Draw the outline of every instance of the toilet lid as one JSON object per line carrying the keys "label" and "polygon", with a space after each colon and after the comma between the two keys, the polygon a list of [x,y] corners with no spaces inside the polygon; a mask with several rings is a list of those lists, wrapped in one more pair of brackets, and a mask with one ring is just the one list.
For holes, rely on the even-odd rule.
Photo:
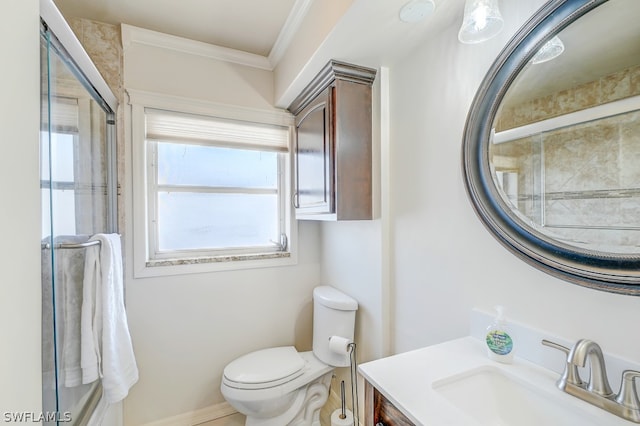
{"label": "toilet lid", "polygon": [[304,360],[293,346],[266,349],[257,351],[244,355],[228,364],[224,370],[224,377],[229,381],[239,384],[251,385],[266,384],[275,384],[271,382],[282,382],[290,380],[300,375],[305,364]]}

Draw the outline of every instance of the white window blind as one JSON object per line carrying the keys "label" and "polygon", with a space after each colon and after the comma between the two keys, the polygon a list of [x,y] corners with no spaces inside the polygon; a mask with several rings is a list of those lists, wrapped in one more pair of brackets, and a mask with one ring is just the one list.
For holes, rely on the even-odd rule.
{"label": "white window blind", "polygon": [[[52,130],[59,133],[78,133],[79,111],[78,100],[74,98],[70,98],[55,96],[51,96],[51,101],[49,104],[49,110],[52,126]],[[49,117],[46,115],[42,117],[42,124],[44,129],[48,128],[49,124]]]}
{"label": "white window blind", "polygon": [[199,115],[188,114],[149,108],[145,108],[146,122],[146,140],[165,141],[191,143],[247,149],[253,149],[284,152],[288,152],[289,142],[289,127],[226,119]]}

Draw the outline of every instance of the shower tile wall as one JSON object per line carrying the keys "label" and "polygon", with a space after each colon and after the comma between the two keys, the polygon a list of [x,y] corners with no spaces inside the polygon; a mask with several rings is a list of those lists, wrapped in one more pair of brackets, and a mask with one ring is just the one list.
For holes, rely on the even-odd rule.
{"label": "shower tile wall", "polygon": [[497,132],[528,124],[613,101],[633,96],[640,95],[640,66],[635,66],[584,84],[542,97],[530,100],[518,105],[506,108],[501,111],[495,126]]}
{"label": "shower tile wall", "polygon": [[[544,232],[564,239],[573,244],[598,241],[599,248],[606,251],[635,252],[640,245],[640,219],[637,213],[640,207],[640,111],[625,114],[578,125],[506,143],[492,145],[492,159],[497,171],[518,173],[518,210],[533,223],[546,226]],[[522,105],[502,111],[499,121],[500,131],[619,99],[640,94],[640,67],[634,67],[577,87],[527,102]]]}
{"label": "shower tile wall", "polygon": [[[121,31],[120,26],[84,19],[70,17],[68,21],[73,31],[120,103],[124,102],[123,76]],[[124,170],[124,139],[123,112],[121,107],[116,111],[117,131],[116,140],[117,152],[118,198],[118,206],[122,206],[122,195],[120,182],[123,182]],[[121,234],[124,229],[124,208],[118,208],[118,228]]]}
{"label": "shower tile wall", "polygon": [[74,18],[69,18],[69,24],[74,32],[111,89],[118,98],[122,101],[122,46],[119,26],[84,19]]}

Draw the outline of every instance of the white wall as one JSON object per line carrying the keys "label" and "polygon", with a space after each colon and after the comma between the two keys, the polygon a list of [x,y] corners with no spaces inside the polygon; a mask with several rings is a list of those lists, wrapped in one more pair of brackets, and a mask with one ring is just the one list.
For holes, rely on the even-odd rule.
{"label": "white wall", "polygon": [[[295,344],[299,350],[311,350],[312,288],[320,284],[318,228],[316,224],[302,223],[299,227],[299,258],[296,266],[138,279],[134,279],[130,267],[126,272],[127,312],[141,378],[125,401],[125,424],[133,426],[215,405],[224,401],[219,389],[224,366],[242,354],[265,347]],[[273,108],[273,76],[271,72],[168,49],[133,43],[124,47],[124,86],[128,88],[254,108]],[[126,217],[131,219],[131,147],[127,146],[125,187]],[[132,223],[128,219],[126,233],[126,263],[132,266]]]}
{"label": "white wall", "polygon": [[[169,277],[127,280],[127,309],[134,347],[140,371],[140,380],[125,401],[125,425],[135,425],[206,407],[224,401],[219,389],[224,365],[242,354],[265,347],[296,344],[299,350],[310,350],[312,288],[318,283],[317,249],[306,250],[296,267],[260,269]],[[314,239],[313,228],[307,227],[312,233],[302,232],[301,239]]]}
{"label": "white wall", "polygon": [[392,169],[391,194],[393,207],[392,226],[394,238],[395,338],[395,351],[404,351],[468,334],[469,310],[475,306],[489,311],[498,303],[505,305],[513,319],[573,340],[586,337],[599,341],[604,350],[636,361],[640,360],[640,340],[636,338],[636,326],[640,321],[640,298],[616,295],[587,289],[556,279],[529,266],[502,247],[489,233],[475,216],[464,189],[461,167],[461,142],[466,115],[476,90],[490,64],[513,31],[542,1],[531,0],[524,2],[501,2],[502,11],[508,26],[497,39],[478,45],[461,45],[457,40],[458,21],[391,67],[391,123]]}
{"label": "white wall", "polygon": [[256,108],[273,109],[273,74],[269,71],[217,60],[204,56],[188,54],[175,50],[145,45],[134,42],[124,46],[124,84],[126,89],[134,88],[159,93]]}
{"label": "white wall", "polygon": [[378,72],[372,90],[372,184],[374,220],[327,222],[321,222],[321,276],[323,284],[330,285],[341,290],[358,301],[355,336],[358,354],[358,362],[364,362],[387,355],[387,341],[388,335],[385,322],[389,320],[386,311],[387,304],[383,296],[388,284],[385,279],[388,265],[384,256],[386,252],[383,234],[386,224],[386,218],[383,214],[386,199],[382,200],[382,179],[389,179],[382,165],[382,146],[388,142],[382,135],[383,124],[388,118],[379,106],[386,101],[386,69]]}
{"label": "white wall", "polygon": [[2,346],[0,357],[0,413],[11,412],[28,412],[41,413],[41,330],[40,233],[39,147],[39,108],[40,104],[39,85],[39,0],[11,0],[2,4],[5,19],[0,27],[0,45],[3,59],[2,76],[0,80],[0,123],[3,154],[0,158],[0,178],[3,183],[3,204],[0,215],[0,230],[3,240],[0,250],[0,340]]}
{"label": "white wall", "polygon": [[330,2],[324,1],[312,1],[307,12],[293,38],[275,67],[274,74],[275,103],[279,106],[286,108],[304,88],[326,62],[324,59],[321,63],[314,62],[314,53],[324,41],[328,34],[349,8],[354,0],[335,0]]}
{"label": "white wall", "polygon": [[[344,292],[358,301],[358,309],[356,313],[355,340],[357,351],[357,362],[360,363],[380,358],[387,355],[385,348],[383,316],[386,301],[382,298],[383,284],[383,269],[380,261],[383,250],[381,242],[382,219],[370,221],[327,222],[321,224],[322,269],[321,274],[323,285],[330,285]],[[351,394],[350,367],[335,368],[336,377],[331,387],[332,397],[337,398],[340,394],[339,382],[345,380],[347,405],[352,409]],[[361,386],[359,390],[360,397],[365,393]]]}

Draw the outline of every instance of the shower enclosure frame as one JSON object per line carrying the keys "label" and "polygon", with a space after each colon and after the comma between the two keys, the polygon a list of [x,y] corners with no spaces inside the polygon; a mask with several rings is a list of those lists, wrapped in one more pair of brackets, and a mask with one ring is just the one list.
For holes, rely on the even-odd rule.
{"label": "shower enclosure frame", "polygon": [[[40,0],[41,31],[48,42],[53,41],[56,51],[60,54],[63,61],[91,96],[106,113],[105,151],[106,165],[105,169],[106,181],[106,203],[108,207],[106,211],[106,232],[117,232],[118,226],[116,136],[115,115],[118,105],[118,100],[109,87],[63,17],[54,4],[52,0]],[[71,425],[87,425],[92,417],[101,417],[107,409],[106,404],[101,404],[102,387],[99,379],[96,385],[91,387],[87,394],[82,396],[82,407],[74,414]],[[58,382],[56,378],[55,400],[56,404],[56,413],[62,420],[55,420],[55,424],[66,423],[58,403]],[[51,248],[55,250],[52,233]],[[63,250],[74,247],[56,247]],[[43,386],[43,399],[46,392]],[[54,368],[58,368],[56,360]],[[47,33],[53,36],[48,38]]]}

